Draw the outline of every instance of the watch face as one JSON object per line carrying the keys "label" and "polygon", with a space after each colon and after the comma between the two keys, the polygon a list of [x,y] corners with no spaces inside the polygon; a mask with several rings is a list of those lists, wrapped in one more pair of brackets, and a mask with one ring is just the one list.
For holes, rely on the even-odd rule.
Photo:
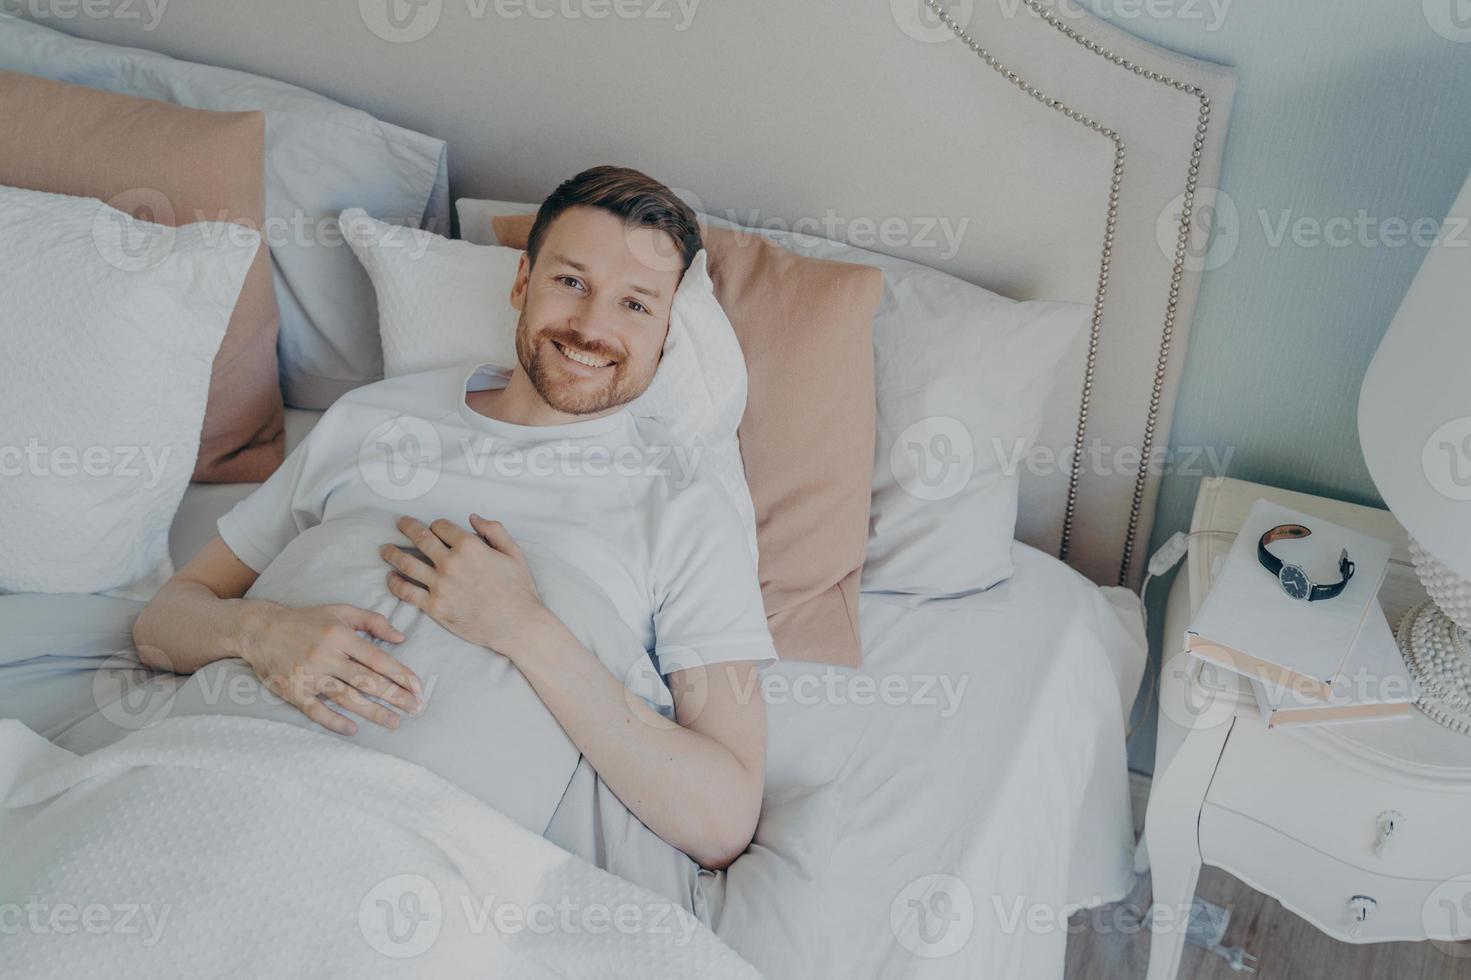
{"label": "watch face", "polygon": [[1279,581],[1285,593],[1291,598],[1301,600],[1305,599],[1310,595],[1311,585],[1304,571],[1298,566],[1291,564],[1284,564],[1279,573]]}

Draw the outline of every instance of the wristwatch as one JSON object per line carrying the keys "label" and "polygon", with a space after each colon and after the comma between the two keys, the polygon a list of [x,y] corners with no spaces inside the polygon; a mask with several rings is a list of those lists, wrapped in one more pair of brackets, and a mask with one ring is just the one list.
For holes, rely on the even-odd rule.
{"label": "wristwatch", "polygon": [[1260,563],[1277,578],[1284,592],[1293,599],[1312,601],[1328,599],[1340,594],[1354,574],[1355,567],[1346,550],[1342,550],[1339,562],[1340,581],[1329,584],[1314,584],[1300,565],[1285,562],[1268,550],[1268,545],[1278,540],[1304,538],[1313,532],[1301,524],[1283,524],[1266,531],[1259,540],[1257,550]]}

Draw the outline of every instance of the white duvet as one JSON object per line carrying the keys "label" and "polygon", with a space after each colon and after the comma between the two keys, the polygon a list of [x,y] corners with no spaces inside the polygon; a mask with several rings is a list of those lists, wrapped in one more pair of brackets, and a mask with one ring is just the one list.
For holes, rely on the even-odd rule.
{"label": "white duvet", "polygon": [[[545,854],[565,868],[585,867],[560,847],[693,910],[727,944],[766,977],[1061,977],[1065,955],[1067,910],[1120,897],[1132,886],[1132,838],[1122,732],[1145,659],[1136,599],[1118,590],[1101,591],[1055,559],[1017,544],[1013,579],[979,596],[907,608],[901,601],[865,594],[860,607],[865,663],[857,672],[786,660],[769,670],[767,795],[753,846],[723,875],[700,874],[690,902],[683,859],[624,811],[581,759],[542,839],[513,829],[497,840],[511,851],[504,861]],[[200,955],[243,956],[272,941],[271,956],[296,958],[288,975],[334,975],[338,943],[362,944],[356,910],[377,878],[351,869],[367,852],[351,810],[366,805],[368,826],[378,832],[376,793],[344,780],[321,781],[315,763],[303,792],[330,793],[339,781],[347,792],[302,827],[334,830],[318,848],[298,855],[272,896],[294,894],[295,876],[314,875],[336,882],[337,933],[315,932],[318,912],[292,901],[250,899],[229,870],[250,845],[272,858],[280,834],[265,832],[267,805],[217,867],[198,858],[223,845],[194,820],[177,821],[163,787],[197,780],[198,794],[238,801],[239,776],[225,769],[90,780],[63,795],[70,824],[47,827],[44,846],[0,844],[0,922],[43,881],[53,897],[64,894],[43,868],[49,860],[72,905],[149,902],[150,869],[128,890],[79,889],[92,866],[100,876],[178,850],[177,874],[232,898],[207,908],[220,938]],[[166,674],[130,687],[133,670],[98,668],[126,640],[132,604],[91,596],[0,596],[0,717],[17,717],[80,752],[115,743],[119,719],[146,716],[180,684]],[[0,798],[20,777],[62,761],[76,777],[76,757],[6,722],[0,760],[23,748],[31,762],[0,761]],[[16,975],[13,951],[57,945],[62,937],[0,932],[0,977]],[[175,725],[269,725],[263,719],[172,716],[144,734],[206,730]],[[93,785],[142,794],[139,813],[120,824]],[[299,745],[325,744],[369,754],[353,741],[277,723]],[[430,776],[400,757],[377,763],[416,782]],[[0,843],[9,840],[17,811],[0,810]],[[609,975],[592,958],[582,972],[568,966],[567,975]],[[113,749],[160,749],[134,735]],[[459,942],[447,922],[433,950]],[[419,897],[402,899],[404,930]],[[420,957],[379,966],[418,970]],[[673,974],[701,975],[676,956]],[[124,759],[100,748],[84,760]],[[83,947],[94,941],[79,928],[70,937]],[[189,917],[164,922],[165,938]],[[473,967],[436,976],[482,975]],[[296,811],[277,799],[275,816]],[[451,897],[440,905],[464,919]]]}
{"label": "white duvet", "polygon": [[856,672],[791,661],[776,664],[766,677],[769,726],[766,796],[754,846],[707,889],[714,931],[769,978],[947,978],[1062,978],[1071,910],[1120,899],[1133,887],[1133,839],[1124,738],[1126,718],[1142,674],[1145,648],[1137,598],[1123,589],[1100,589],[1051,556],[1017,543],[1012,551],[1017,573],[1007,583],[966,599],[928,602],[915,608],[903,598],[864,594],[860,608],[864,663]]}
{"label": "white duvet", "polygon": [[678,904],[594,867],[529,831],[424,768],[290,725],[253,717],[171,718],[83,758],[59,748],[15,721],[0,721],[0,974],[21,978],[213,976],[272,977],[756,977],[756,973]]}

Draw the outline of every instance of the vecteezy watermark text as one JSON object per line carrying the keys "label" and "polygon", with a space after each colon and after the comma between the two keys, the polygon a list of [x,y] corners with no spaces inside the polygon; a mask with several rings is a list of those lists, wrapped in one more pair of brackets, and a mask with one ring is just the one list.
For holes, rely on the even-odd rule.
{"label": "vecteezy watermark text", "polygon": [[460,441],[469,474],[479,477],[491,472],[510,478],[528,477],[537,478],[588,476],[593,477],[616,476],[626,478],[645,476],[667,478],[674,487],[682,489],[692,482],[703,454],[703,446],[575,446],[569,441],[541,444],[528,448],[500,442],[489,436],[478,438],[463,436]]}
{"label": "vecteezy watermark text", "polygon": [[1275,214],[1260,208],[1258,215],[1266,243],[1273,248],[1281,247],[1289,238],[1294,246],[1301,248],[1327,247],[1337,249],[1353,247],[1394,249],[1409,246],[1428,248],[1436,246],[1463,248],[1471,244],[1466,217],[1450,216],[1443,221],[1423,216],[1412,220],[1396,216],[1379,217],[1362,208],[1351,214],[1327,216],[1296,215],[1289,209],[1279,209]]}
{"label": "vecteezy watermark text", "polygon": [[[668,23],[677,34],[690,29],[701,0],[464,0],[465,13],[469,20],[478,22],[486,19],[547,21],[552,19],[601,21],[606,19],[639,20],[657,24]],[[373,35],[388,43],[405,44],[422,40],[436,30],[444,18],[446,0],[358,0],[360,19]]]}
{"label": "vecteezy watermark text", "polygon": [[603,902],[585,900],[568,895],[550,896],[530,901],[506,899],[492,895],[461,894],[457,902],[447,903],[434,881],[423,875],[407,872],[386,878],[372,887],[360,901],[358,918],[361,935],[375,951],[393,958],[412,958],[429,950],[437,942],[450,914],[457,913],[465,930],[474,936],[494,933],[506,939],[520,935],[549,936],[622,935],[669,936],[674,946],[688,946],[697,931],[697,920],[672,902],[651,898],[645,901]]}
{"label": "vecteezy watermark text", "polygon": [[738,237],[746,228],[789,234],[796,245],[810,247],[825,241],[841,242],[865,249],[902,248],[934,251],[938,259],[947,260],[958,254],[970,222],[969,216],[928,216],[906,217],[893,215],[881,217],[842,214],[830,207],[820,215],[806,215],[790,220],[764,214],[758,209],[742,210],[731,208],[714,215],[741,227]]}
{"label": "vecteezy watermark text", "polygon": [[70,478],[82,476],[140,479],[142,488],[153,489],[161,482],[171,454],[172,446],[100,446],[46,445],[33,436],[22,445],[0,445],[0,478],[25,476]]}
{"label": "vecteezy watermark text", "polygon": [[1194,25],[1207,32],[1215,32],[1223,28],[1233,0],[1077,0],[1073,3],[1039,5],[1029,0],[890,0],[891,15],[899,29],[913,39],[929,43],[945,42],[958,37],[956,30],[977,34],[981,26],[973,21],[977,8],[992,1],[1001,18],[1010,20],[1023,15],[1039,18],[1044,16],[1060,22],[1076,22],[1092,15],[1116,23],[1128,23],[1142,20],[1171,21]]}
{"label": "vecteezy watermark text", "polygon": [[578,446],[567,440],[524,447],[490,437],[461,436],[457,445],[447,450],[435,425],[418,416],[402,415],[378,424],[364,438],[359,446],[358,467],[366,485],[384,499],[402,502],[421,498],[434,488],[446,468],[463,469],[469,476],[482,477],[492,473],[509,478],[658,478],[681,490],[693,481],[704,456],[702,445]]}
{"label": "vecteezy watermark text", "polygon": [[1471,501],[1471,416],[1462,416],[1449,420],[1438,427],[1426,440],[1422,448],[1422,467],[1427,479],[1435,490],[1450,500]]}
{"label": "vecteezy watermark text", "polygon": [[826,242],[841,243],[872,250],[899,249],[933,252],[937,260],[949,260],[959,253],[971,220],[969,216],[924,216],[845,214],[834,208],[789,219],[765,213],[759,208],[710,208],[696,192],[688,188],[672,187],[672,191],[699,215],[722,219],[734,227],[728,229],[739,245],[766,238],[766,233],[790,236],[790,243],[801,248],[814,248]]}
{"label": "vecteezy watermark text", "polygon": [[993,439],[992,447],[1002,472],[1010,477],[1023,470],[1036,477],[1070,473],[1075,466],[1085,473],[1097,476],[1136,475],[1142,470],[1153,476],[1174,475],[1196,477],[1227,475],[1236,447],[1194,446],[1152,446],[1147,456],[1138,445],[1113,446],[1096,439],[1085,442],[1080,452],[1071,446],[1061,449],[1039,444],[1029,446],[1024,440],[1013,440],[1009,445],[999,439]]}
{"label": "vecteezy watermark text", "polygon": [[148,33],[159,27],[171,0],[0,0],[0,12],[39,22],[54,21],[73,21],[81,18],[99,20],[143,21],[141,29]]}
{"label": "vecteezy watermark text", "polygon": [[[174,709],[176,687],[159,682],[160,673],[142,664],[136,652],[127,649],[111,655],[92,674],[92,697],[100,715],[120,729],[136,732],[168,718]],[[263,680],[241,664],[224,670],[201,671],[190,678],[200,704],[212,708],[293,707],[320,695],[332,700],[356,688],[348,681],[334,677],[315,677],[302,672],[274,674]],[[426,710],[433,704],[440,677],[436,672],[421,672],[422,691],[420,698]]]}
{"label": "vecteezy watermark text", "polygon": [[344,225],[337,213],[311,213],[300,210],[260,218],[233,214],[227,210],[179,209],[168,195],[158,188],[134,187],[121,192],[100,203],[93,224],[93,241],[105,261],[126,272],[152,269],[172,254],[182,225],[198,225],[203,244],[211,248],[253,246],[258,242],[265,249],[338,249],[353,245],[373,244],[382,249],[403,251],[412,261],[424,257],[435,236],[417,231],[421,218],[385,216],[378,221]]}
{"label": "vecteezy watermark text", "polygon": [[1422,8],[1425,19],[1435,33],[1447,40],[1459,43],[1471,43],[1471,6],[1463,0],[1422,0]]}
{"label": "vecteezy watermark text", "polygon": [[1365,207],[1336,214],[1305,214],[1290,208],[1258,208],[1254,215],[1242,213],[1230,195],[1216,187],[1197,188],[1182,239],[1182,223],[1187,216],[1184,195],[1178,195],[1159,212],[1156,225],[1157,246],[1166,257],[1179,257],[1187,271],[1202,272],[1220,268],[1232,259],[1243,242],[1266,248],[1395,250],[1405,248],[1471,248],[1471,223],[1465,216],[1434,217],[1419,215],[1373,213]]}
{"label": "vecteezy watermark text", "polygon": [[[1054,8],[1055,15],[1063,20],[1080,20],[1091,13],[1111,22],[1122,23],[1145,20],[1158,21],[1174,21],[1198,25],[1207,32],[1215,32],[1223,27],[1233,0],[1078,0],[1074,4],[1062,3]],[[1004,16],[1012,19],[1020,12],[1024,4],[1022,0],[994,0]],[[1026,9],[1035,16],[1039,13],[1028,4]]]}
{"label": "vecteezy watermark text", "polygon": [[[971,677],[927,673],[874,675],[827,667],[820,673],[804,673],[792,676],[766,672],[759,680],[762,697],[767,705],[848,705],[863,706],[877,704],[893,707],[934,708],[939,717],[950,718],[958,711]],[[738,686],[738,696],[744,701],[753,696],[752,684]]]}
{"label": "vecteezy watermark text", "polygon": [[148,903],[100,903],[49,902],[36,895],[30,895],[25,902],[0,902],[0,936],[35,935],[72,935],[76,934],[136,936],[146,949],[158,945],[172,909],[171,905],[154,906]]}

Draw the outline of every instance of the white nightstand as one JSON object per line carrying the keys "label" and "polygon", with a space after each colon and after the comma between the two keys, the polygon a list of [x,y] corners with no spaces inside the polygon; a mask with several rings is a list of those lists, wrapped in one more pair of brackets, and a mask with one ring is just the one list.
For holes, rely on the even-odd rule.
{"label": "white nightstand", "polygon": [[[1224,555],[1253,502],[1260,497],[1390,540],[1396,548],[1380,599],[1392,624],[1423,592],[1410,565],[1405,532],[1388,512],[1232,479],[1214,478],[1203,481],[1190,530],[1212,532],[1192,537],[1186,567],[1177,578],[1167,604],[1156,763],[1145,833],[1156,907],[1148,980],[1173,980],[1179,967],[1188,911],[1202,863],[1221,868],[1344,942],[1471,939],[1471,739],[1443,728],[1416,712],[1411,719],[1268,731],[1249,686],[1231,674],[1174,654]],[[1447,945],[1448,954],[1464,956],[1471,976],[1471,948]]]}

